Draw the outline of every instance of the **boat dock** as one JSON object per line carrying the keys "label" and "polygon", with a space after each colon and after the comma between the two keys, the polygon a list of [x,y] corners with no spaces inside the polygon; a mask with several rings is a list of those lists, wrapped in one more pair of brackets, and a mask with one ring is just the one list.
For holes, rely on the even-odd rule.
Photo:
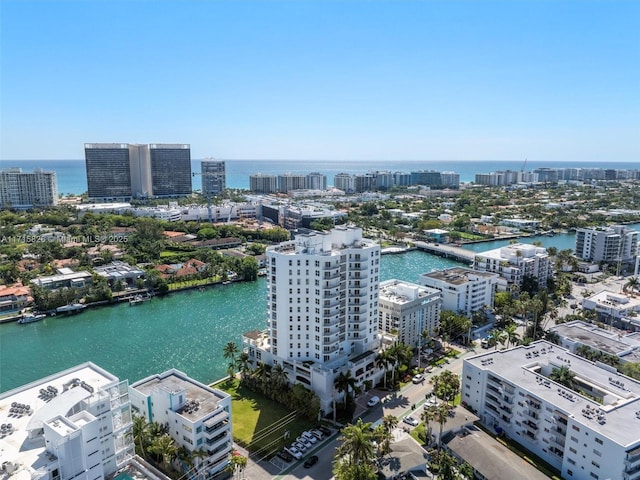
{"label": "boat dock", "polygon": [[475,256],[475,252],[451,245],[447,245],[417,241],[413,243],[417,249],[427,252],[427,253],[442,257],[451,259],[468,265],[473,263]]}

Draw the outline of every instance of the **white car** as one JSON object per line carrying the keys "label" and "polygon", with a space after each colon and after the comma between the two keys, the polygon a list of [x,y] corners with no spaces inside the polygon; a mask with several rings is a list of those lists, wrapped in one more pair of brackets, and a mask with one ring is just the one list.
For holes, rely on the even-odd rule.
{"label": "white car", "polygon": [[294,447],[302,453],[306,452],[307,448],[305,445],[297,441],[292,444],[293,448]]}
{"label": "white car", "polygon": [[420,425],[419,424],[418,420],[410,416],[408,416],[403,418],[403,422],[415,427],[416,426]]}
{"label": "white car", "polygon": [[302,458],[303,455],[301,451],[300,451],[292,445],[292,446],[285,447],[285,450],[295,458],[298,460]]}
{"label": "white car", "polygon": [[412,379],[412,381],[415,385],[424,381],[424,375],[420,374],[416,374]]}
{"label": "white car", "polygon": [[312,432],[306,431],[300,435],[309,441],[313,444],[315,444],[318,440],[318,438],[311,433]]}
{"label": "white car", "polygon": [[324,434],[323,432],[317,429],[311,431],[311,434],[315,436],[318,440],[323,439],[325,435]]}
{"label": "white car", "polygon": [[380,402],[380,398],[377,396],[372,396],[367,403],[368,408],[369,407],[372,407],[376,405]]}
{"label": "white car", "polygon": [[305,448],[308,449],[312,448],[313,445],[312,442],[302,435],[299,435],[301,436],[297,437],[296,441],[301,444],[304,445]]}

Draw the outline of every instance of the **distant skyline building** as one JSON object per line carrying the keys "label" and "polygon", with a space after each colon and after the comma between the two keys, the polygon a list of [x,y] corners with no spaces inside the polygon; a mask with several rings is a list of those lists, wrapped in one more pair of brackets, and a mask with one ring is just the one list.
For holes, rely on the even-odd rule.
{"label": "distant skyline building", "polygon": [[192,186],[191,163],[190,146],[187,144],[149,144],[148,149],[150,158],[150,162],[152,186],[152,197],[159,198],[187,196],[192,194]]}
{"label": "distant skyline building", "polygon": [[347,193],[355,193],[355,175],[347,173],[339,173],[334,176],[334,187]]}
{"label": "distant skyline building", "polygon": [[272,193],[276,193],[278,189],[278,184],[276,175],[258,173],[250,175],[250,188],[251,192],[268,194]]}
{"label": "distant skyline building", "polygon": [[158,144],[144,145],[120,143],[88,143],[84,146],[89,200],[97,201],[127,201],[132,198],[173,197],[190,195],[192,191],[191,182],[190,148],[188,144]]}
{"label": "distant skyline building", "polygon": [[310,190],[327,190],[327,178],[324,174],[317,172],[313,172],[306,175],[306,188]]}
{"label": "distant skyline building", "polygon": [[306,176],[301,174],[285,173],[285,174],[278,175],[277,183],[278,181],[278,192],[282,193],[287,194],[294,190],[300,190],[305,189],[306,181]]}
{"label": "distant skyline building", "polygon": [[204,196],[218,196],[222,194],[226,188],[226,169],[225,162],[212,159],[206,159],[201,161],[201,170],[202,192]]}
{"label": "distant skyline building", "polygon": [[39,207],[54,206],[58,204],[58,198],[57,179],[56,172],[50,171],[46,171],[40,168],[36,168],[33,172],[22,172],[22,168],[8,168],[0,171],[0,208],[7,208],[26,209],[34,207]]}

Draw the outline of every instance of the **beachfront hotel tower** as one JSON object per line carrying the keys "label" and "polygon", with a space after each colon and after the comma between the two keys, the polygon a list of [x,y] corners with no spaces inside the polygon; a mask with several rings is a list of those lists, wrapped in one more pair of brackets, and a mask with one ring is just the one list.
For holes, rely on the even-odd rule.
{"label": "beachfront hotel tower", "polygon": [[145,145],[118,143],[89,143],[84,145],[89,201],[127,201],[133,198],[168,197],[186,196],[192,193],[191,180],[190,149],[189,144],[157,144]]}
{"label": "beachfront hotel tower", "polygon": [[218,196],[222,194],[226,187],[226,175],[225,162],[211,159],[204,159],[201,163],[202,193],[205,197]]}
{"label": "beachfront hotel tower", "polygon": [[322,409],[326,412],[331,410],[334,380],[339,373],[349,370],[360,386],[368,382],[374,386],[380,373],[375,366],[375,356],[379,346],[378,327],[378,299],[380,256],[380,247],[374,241],[362,238],[362,229],[353,227],[341,226],[329,231],[298,235],[295,239],[267,248],[267,330],[246,333],[243,337],[243,346],[253,364],[260,362],[270,365],[281,364],[287,373],[289,381],[303,384],[319,395]]}
{"label": "beachfront hotel tower", "polygon": [[48,171],[38,168],[31,172],[22,172],[22,168],[9,168],[0,171],[0,208],[5,208],[26,209],[39,206],[52,206],[57,205],[58,201],[57,181],[56,172]]}

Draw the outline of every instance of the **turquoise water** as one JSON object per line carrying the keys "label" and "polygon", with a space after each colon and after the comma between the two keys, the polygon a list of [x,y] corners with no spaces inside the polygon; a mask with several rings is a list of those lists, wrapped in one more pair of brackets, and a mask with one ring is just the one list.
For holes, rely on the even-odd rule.
{"label": "turquoise water", "polygon": [[[240,336],[247,331],[266,328],[266,281],[261,277],[257,282],[236,284],[173,294],[134,307],[124,304],[89,310],[74,316],[48,318],[40,322],[24,325],[13,323],[0,325],[0,391],[5,391],[89,360],[120,377],[132,382],[170,368],[176,368],[205,383],[224,377],[227,362],[222,356],[222,348],[231,340],[240,345]],[[458,265],[456,262],[417,251],[404,254],[382,256],[380,280],[395,278],[416,283],[419,274]],[[564,234],[551,237],[539,237],[545,246],[555,246],[560,249],[573,248],[573,235]],[[496,248],[509,242],[502,241],[479,244],[470,247],[476,250]],[[537,237],[530,237],[526,242],[533,242]],[[632,227],[640,229],[640,224]]]}

